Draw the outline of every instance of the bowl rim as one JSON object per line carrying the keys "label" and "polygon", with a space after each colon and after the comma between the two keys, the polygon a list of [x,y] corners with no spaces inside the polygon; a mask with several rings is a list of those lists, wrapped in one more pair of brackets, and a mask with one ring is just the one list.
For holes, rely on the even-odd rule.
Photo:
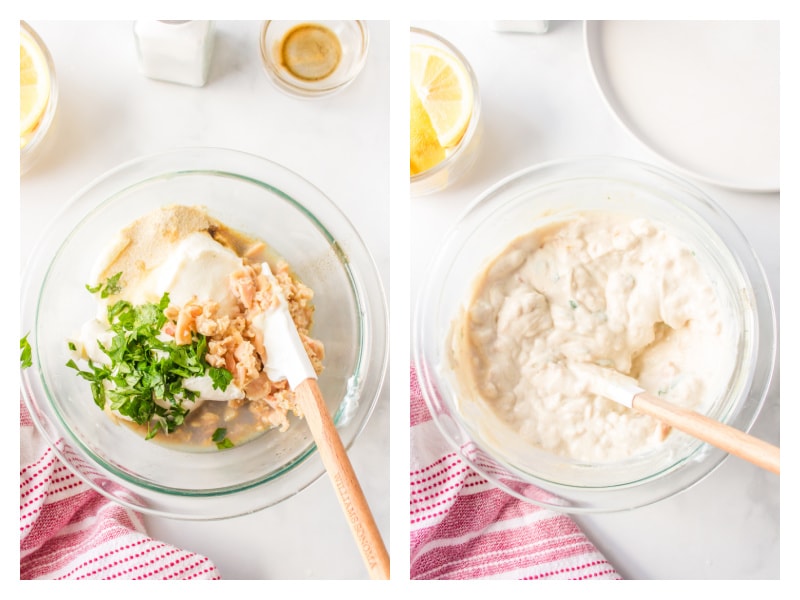
{"label": "bowl rim", "polygon": [[[42,287],[55,259],[67,242],[75,225],[79,225],[126,190],[168,174],[206,174],[230,176],[265,188],[292,202],[324,236],[342,262],[358,312],[360,350],[354,364],[353,374],[361,374],[353,392],[364,407],[356,419],[348,413],[345,401],[340,403],[333,417],[335,422],[349,429],[348,437],[342,440],[346,448],[351,447],[363,432],[381,395],[388,366],[388,309],[383,284],[374,259],[350,220],[329,197],[297,173],[278,163],[258,155],[227,148],[209,147],[185,147],[142,156],[125,162],[96,177],[73,195],[44,229],[32,251],[23,273],[21,307],[23,314],[23,330],[35,335]],[[26,408],[36,428],[49,443],[62,463],[95,490],[115,501],[139,512],[180,519],[207,520],[234,517],[274,505],[302,491],[325,473],[314,442],[288,463],[238,485],[206,490],[192,490],[188,495],[178,488],[163,488],[123,474],[87,448],[63,420],[47,389],[48,384],[40,367],[38,347],[33,347],[33,366],[21,370],[21,394]],[[296,490],[280,494],[279,498],[253,499],[254,504],[232,512],[210,505],[212,513],[204,514],[203,498],[218,498],[261,489],[268,483],[289,473],[299,464],[309,474]],[[325,201],[325,210],[336,217],[333,230],[345,228],[347,251],[339,245],[340,238],[298,199],[282,189],[257,178],[251,171],[258,168],[274,169],[307,192],[314,191],[317,200]],[[155,493],[159,499],[197,499],[195,513],[173,508],[152,507],[109,488],[105,480],[98,483],[92,479],[92,474],[111,479],[128,491]],[[75,450],[74,445],[95,461],[82,469],[73,465]],[[37,402],[46,402],[61,422],[56,423],[40,412]],[[194,161],[204,164],[224,163],[227,168],[187,167]],[[136,169],[149,164],[157,173],[137,174]],[[152,165],[162,160],[167,161],[167,166]],[[176,164],[184,164],[184,169],[170,169]],[[99,190],[101,201],[91,198]],[[78,456],[78,462],[86,462],[86,456]],[[243,165],[238,169],[230,164]]]}
{"label": "bowl rim", "polygon": [[[700,457],[705,468],[682,488],[665,492],[653,492],[633,505],[622,502],[613,495],[639,485],[639,480],[619,485],[593,488],[550,481],[524,472],[473,438],[457,409],[450,409],[457,414],[455,419],[450,416],[443,423],[439,406],[448,402],[438,397],[441,388],[450,391],[437,371],[440,365],[428,357],[425,338],[432,325],[432,298],[437,286],[437,280],[450,266],[446,264],[447,250],[465,229],[472,230],[466,221],[510,185],[539,173],[562,168],[581,168],[592,164],[614,163],[621,167],[643,170],[684,189],[703,202],[722,219],[730,234],[737,235],[737,249],[732,248],[730,240],[722,239],[725,247],[737,262],[736,266],[757,295],[755,299],[761,302],[752,309],[756,316],[759,331],[755,336],[756,351],[752,362],[764,361],[756,406],[744,424],[744,431],[749,431],[763,407],[774,375],[777,346],[776,316],[771,291],[762,264],[748,240],[738,225],[710,195],[686,179],[666,169],[638,160],[612,155],[581,155],[544,161],[524,167],[506,176],[480,193],[466,205],[444,237],[437,255],[433,258],[415,303],[412,330],[412,359],[419,381],[421,393],[438,431],[467,464],[500,489],[526,502],[562,512],[577,513],[613,512],[642,507],[672,496],[692,487],[707,477],[727,459],[728,453],[698,441],[693,451],[668,468],[641,480],[646,485],[686,465],[693,466]],[[599,505],[588,505],[584,499],[542,499],[541,489],[550,493],[571,492],[596,494]],[[521,490],[514,479],[525,479],[527,488],[535,487],[533,495],[528,489]],[[719,234],[716,227],[698,214],[703,223]],[[744,396],[747,401],[752,390],[751,381]],[[468,442],[460,443],[456,437],[467,437]],[[761,345],[761,335],[769,341],[767,345]],[[555,180],[570,179],[562,173]],[[447,340],[436,340],[441,348]],[[592,178],[600,179],[596,172]]]}

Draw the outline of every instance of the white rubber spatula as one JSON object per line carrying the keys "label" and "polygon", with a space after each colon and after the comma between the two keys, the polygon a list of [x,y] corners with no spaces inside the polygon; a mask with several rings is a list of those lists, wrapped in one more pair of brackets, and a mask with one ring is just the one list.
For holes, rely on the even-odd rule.
{"label": "white rubber spatula", "polygon": [[288,305],[279,284],[267,264],[263,263],[262,272],[271,282],[278,305],[270,308],[253,323],[262,328],[267,357],[266,372],[271,381],[287,380],[312,434],[325,467],[368,571],[371,579],[389,579],[389,556],[343,444],[317,384],[317,377],[289,311]]}
{"label": "white rubber spatula", "polygon": [[572,370],[587,381],[589,389],[596,394],[653,417],[694,437],[779,475],[780,471],[780,448],[698,413],[666,402],[642,389],[635,380],[616,371],[587,363],[572,366]]}

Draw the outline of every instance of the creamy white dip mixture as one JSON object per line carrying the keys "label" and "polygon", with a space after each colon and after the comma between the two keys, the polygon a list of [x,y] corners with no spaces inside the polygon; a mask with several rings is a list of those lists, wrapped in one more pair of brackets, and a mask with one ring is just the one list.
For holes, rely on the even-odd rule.
{"label": "creamy white dip mixture", "polygon": [[454,328],[452,361],[462,381],[466,381],[498,417],[532,445],[565,457],[600,463],[625,458],[662,444],[669,431],[657,421],[590,392],[575,366],[586,362],[609,368],[637,379],[640,386],[670,402],[702,412],[708,409],[729,379],[734,350],[728,319],[709,276],[701,267],[692,250],[653,221],[614,214],[588,212],[531,232],[510,244],[477,279],[474,294],[462,318]]}

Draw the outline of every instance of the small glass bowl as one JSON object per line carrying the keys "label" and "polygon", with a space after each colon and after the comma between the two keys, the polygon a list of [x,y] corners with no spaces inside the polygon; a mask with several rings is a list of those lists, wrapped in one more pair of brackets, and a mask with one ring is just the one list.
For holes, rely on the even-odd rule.
{"label": "small glass bowl", "polygon": [[464,402],[471,394],[450,366],[449,346],[454,324],[469,298],[476,275],[513,240],[547,222],[587,210],[605,210],[656,220],[691,247],[712,277],[737,333],[735,364],[725,390],[708,415],[746,433],[753,424],[764,402],[772,375],[776,351],[775,317],[769,287],[759,260],[739,228],[713,200],[693,185],[661,169],[630,160],[610,157],[592,157],[544,163],[521,171],[501,181],[473,202],[445,239],[419,297],[413,327],[412,352],[423,396],[443,436],[477,472],[506,492],[525,501],[564,512],[582,513],[627,510],[647,505],[683,491],[710,474],[728,454],[676,430],[670,436],[670,442],[656,451],[609,463],[589,463],[556,456],[517,441],[474,402]]}
{"label": "small glass bowl", "polygon": [[456,57],[469,75],[473,91],[473,108],[470,122],[461,140],[456,147],[450,150],[444,160],[429,169],[410,177],[411,195],[416,197],[440,191],[453,183],[474,164],[476,158],[482,132],[480,92],[476,75],[469,63],[462,53],[447,40],[435,33],[419,28],[412,27],[410,31],[410,45],[423,44],[442,49]]}
{"label": "small glass bowl", "polygon": [[54,63],[48,48],[34,29],[24,21],[20,21],[20,31],[28,34],[40,48],[47,62],[50,81],[50,93],[48,103],[37,127],[20,142],[20,175],[24,174],[32,168],[39,157],[43,154],[52,138],[51,132],[55,119],[58,102],[58,83]]}
{"label": "small glass bowl", "polygon": [[[353,82],[364,66],[369,48],[369,35],[367,25],[364,21],[355,20],[301,21],[264,21],[260,34],[260,54],[265,71],[278,88],[290,95],[307,98],[327,96],[343,89]],[[319,48],[324,45],[326,52],[319,54]]]}
{"label": "small glass bowl", "polygon": [[229,227],[267,242],[314,292],[314,336],[325,344],[324,370],[317,380],[346,449],[350,447],[364,428],[380,394],[387,365],[387,313],[381,280],[369,253],[348,219],[321,191],[288,169],[258,156],[217,148],[187,148],[134,160],[98,178],[77,194],[43,235],[25,271],[22,290],[22,326],[32,346],[32,366],[22,371],[22,394],[34,422],[64,463],[95,489],[121,504],[144,513],[180,519],[209,520],[244,515],[275,504],[300,492],[325,473],[307,424],[291,415],[288,431],[269,430],[245,444],[224,451],[198,452],[144,440],[140,433],[113,421],[93,403],[89,385],[64,365],[69,358],[67,341],[96,310],[95,301],[85,288],[98,253],[107,248],[116,231],[159,206],[174,204],[200,205]]}

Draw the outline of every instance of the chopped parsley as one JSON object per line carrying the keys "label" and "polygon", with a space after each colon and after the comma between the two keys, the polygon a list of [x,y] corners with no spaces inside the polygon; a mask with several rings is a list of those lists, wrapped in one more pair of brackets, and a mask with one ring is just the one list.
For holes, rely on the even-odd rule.
{"label": "chopped parsley", "polygon": [[24,369],[32,366],[32,352],[30,344],[27,339],[29,334],[27,334],[20,339],[20,367]]}
{"label": "chopped parsley", "polygon": [[216,444],[218,449],[224,449],[233,447],[235,445],[226,436],[227,432],[226,428],[217,428],[212,435],[212,441]]}
{"label": "chopped parsley", "polygon": [[572,309],[574,310],[576,309],[578,305],[577,304],[574,300],[569,300],[569,304]]}
{"label": "chopped parsley", "polygon": [[231,382],[233,377],[232,373],[226,369],[213,367],[209,367],[207,373],[212,381],[212,388],[224,391]]}
{"label": "chopped parsley", "polygon": [[106,283],[93,286],[86,284],[86,288],[89,292],[94,293],[100,292],[100,296],[105,299],[111,295],[118,294],[121,290],[121,286],[119,282],[123,272],[119,272],[107,279]]}
{"label": "chopped parsley", "polygon": [[[149,303],[135,306],[122,299],[109,306],[107,310],[112,338],[107,347],[98,341],[99,348],[110,358],[110,365],[96,363],[89,359],[87,369],[82,369],[71,359],[66,364],[89,382],[94,402],[102,409],[109,408],[139,424],[149,428],[145,439],[151,439],[160,431],[170,433],[183,423],[189,410],[183,406],[185,400],[194,401],[199,394],[183,387],[183,379],[210,374],[215,388],[224,390],[232,379],[232,375],[223,369],[212,368],[205,360],[207,341],[205,336],[193,332],[191,344],[178,345],[173,339],[166,339],[161,334],[167,319],[163,312],[169,305],[169,296],[166,292],[157,304]],[[117,294],[118,290],[119,273],[101,288]]]}

